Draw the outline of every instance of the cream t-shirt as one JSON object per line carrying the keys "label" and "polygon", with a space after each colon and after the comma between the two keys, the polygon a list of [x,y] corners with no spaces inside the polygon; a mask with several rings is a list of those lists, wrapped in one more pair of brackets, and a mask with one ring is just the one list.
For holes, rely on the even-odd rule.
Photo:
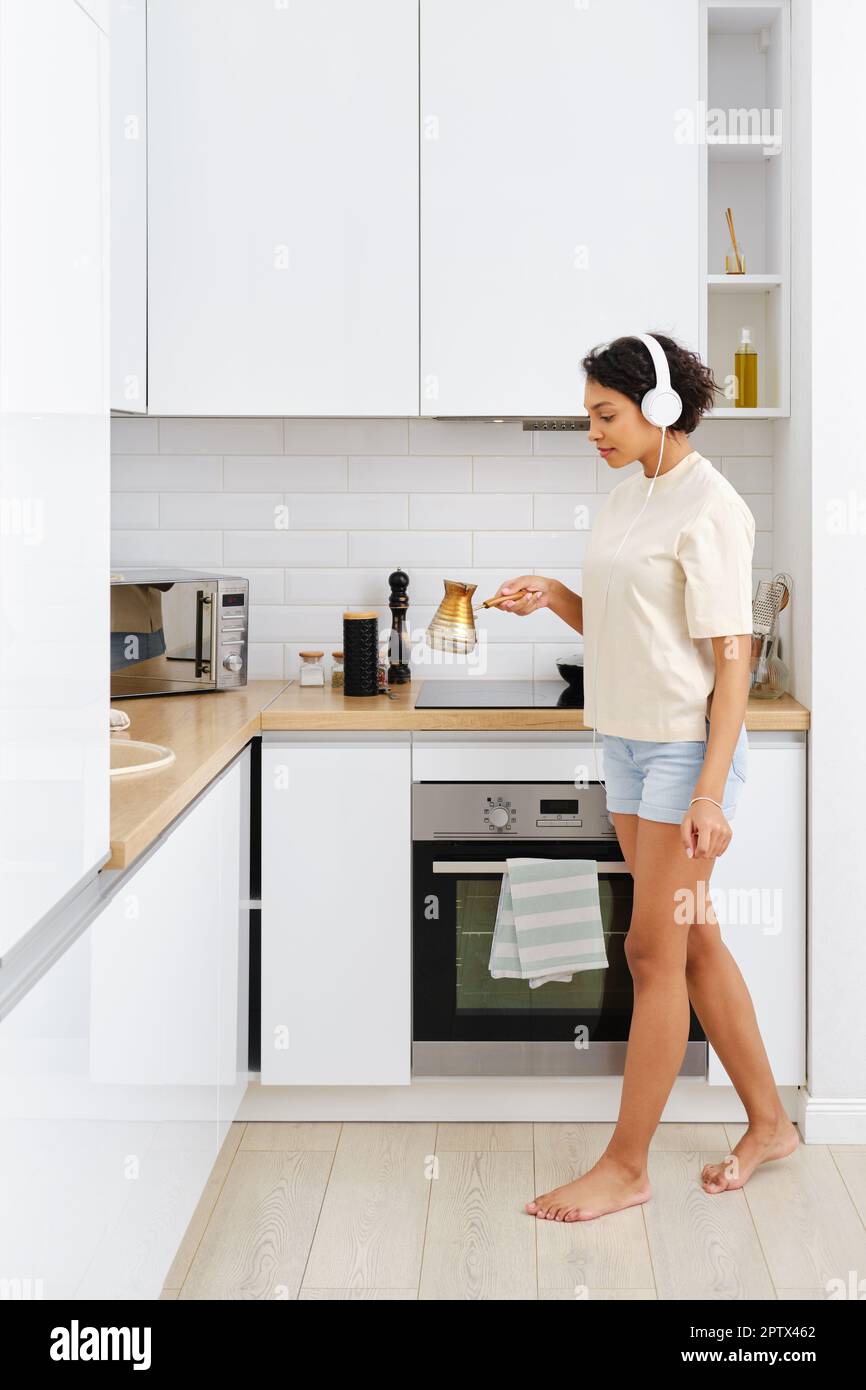
{"label": "cream t-shirt", "polygon": [[[645,741],[705,740],[708,698],[715,684],[715,662],[710,637],[752,633],[752,561],[755,532],[754,515],[728,480],[701,453],[694,451],[656,479],[650,498],[614,561],[621,539],[646,500],[651,481],[641,469],[614,486],[595,519],[582,569],[585,724],[601,732]],[[598,675],[596,711],[594,685]]]}

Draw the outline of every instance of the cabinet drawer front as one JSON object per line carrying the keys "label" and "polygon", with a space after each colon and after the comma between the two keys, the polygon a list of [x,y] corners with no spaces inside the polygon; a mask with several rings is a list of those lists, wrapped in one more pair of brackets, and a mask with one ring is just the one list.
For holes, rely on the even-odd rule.
{"label": "cabinet drawer front", "polygon": [[514,781],[563,781],[579,785],[604,775],[601,737],[597,737],[594,757],[591,733],[582,742],[575,739],[544,741],[543,734],[524,741],[492,738],[488,741],[477,735],[468,735],[466,741],[445,736],[441,741],[423,741],[413,738],[412,759],[412,781],[483,781],[492,783]]}

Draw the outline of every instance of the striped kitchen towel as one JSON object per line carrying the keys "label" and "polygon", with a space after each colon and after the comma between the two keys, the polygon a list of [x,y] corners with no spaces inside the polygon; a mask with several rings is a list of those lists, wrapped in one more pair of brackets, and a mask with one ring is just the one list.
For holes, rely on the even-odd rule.
{"label": "striped kitchen towel", "polygon": [[594,860],[564,859],[509,858],[503,874],[489,963],[491,977],[528,979],[531,989],[550,981],[571,982],[573,972],[608,967],[600,907],[597,864]]}

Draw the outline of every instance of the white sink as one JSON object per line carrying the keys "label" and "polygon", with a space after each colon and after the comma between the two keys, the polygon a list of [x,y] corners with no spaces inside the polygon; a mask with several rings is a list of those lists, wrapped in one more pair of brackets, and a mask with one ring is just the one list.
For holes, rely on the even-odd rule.
{"label": "white sink", "polygon": [[157,744],[119,737],[110,737],[110,776],[115,777],[151,771],[167,766],[175,760],[175,754],[171,749]]}

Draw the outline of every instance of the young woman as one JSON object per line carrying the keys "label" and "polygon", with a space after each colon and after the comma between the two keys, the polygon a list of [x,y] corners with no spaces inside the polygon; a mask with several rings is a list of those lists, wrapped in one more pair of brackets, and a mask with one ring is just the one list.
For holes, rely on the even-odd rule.
{"label": "young woman", "polygon": [[[602,733],[607,805],[634,884],[634,905],[625,949],[635,992],[618,1122],[605,1152],[588,1173],[525,1204],[527,1213],[543,1219],[587,1220],[649,1200],[647,1151],[686,1050],[690,1002],[736,1089],[748,1117],[748,1130],[723,1162],[704,1166],[700,1182],[710,1195],[740,1188],[760,1163],[788,1155],[800,1142],[779,1098],[745,982],[720,933],[707,888],[716,858],[728,847],[737,795],[746,778],[747,744],[744,717],[750,684],[751,582],[755,519],[733,486],[687,441],[718,390],[709,367],[670,338],[654,333],[668,360],[672,387],[682,400],[682,414],[666,433],[648,421],[640,408],[644,396],[655,384],[655,370],[646,344],[630,336],[593,350],[582,362],[591,442],[613,470],[639,460],[642,468],[613,487],[595,519],[582,569],[582,597],[556,580],[526,573],[501,585],[497,595],[525,588],[527,595],[499,606],[521,617],[547,607],[584,636],[585,724]],[[683,901],[694,905],[683,923]]]}

